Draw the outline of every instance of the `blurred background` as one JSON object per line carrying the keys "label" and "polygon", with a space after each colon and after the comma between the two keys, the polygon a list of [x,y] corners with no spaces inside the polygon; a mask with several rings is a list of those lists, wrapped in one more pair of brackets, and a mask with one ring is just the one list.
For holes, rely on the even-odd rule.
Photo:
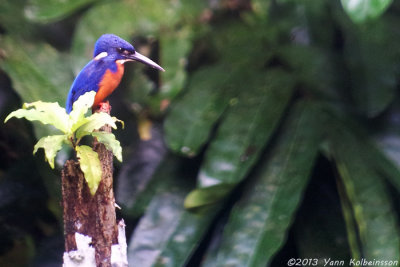
{"label": "blurred background", "polygon": [[[57,156],[55,171],[49,168],[42,151],[33,157],[33,146],[40,137],[53,133],[55,129],[15,119],[3,124],[5,117],[26,102],[41,101],[64,103],[73,79],[91,58],[95,41],[104,33],[114,33],[131,42],[139,52],[159,63],[167,72],[161,73],[137,63],[127,63],[122,83],[109,99],[113,115],[125,122],[125,129],[114,131],[123,148],[124,163],[115,162],[115,191],[117,203],[123,208],[117,213],[127,224],[129,266],[286,266],[290,258],[317,259],[317,266],[324,266],[324,259],[348,261],[354,259],[400,261],[399,219],[400,209],[400,104],[398,95],[400,63],[400,2],[388,0],[210,0],[206,1],[170,0],[103,0],[0,0],[0,172],[0,266],[61,266],[63,246],[62,209],[60,205],[60,171],[66,159],[74,157],[66,146]],[[296,266],[311,265],[307,260]]]}

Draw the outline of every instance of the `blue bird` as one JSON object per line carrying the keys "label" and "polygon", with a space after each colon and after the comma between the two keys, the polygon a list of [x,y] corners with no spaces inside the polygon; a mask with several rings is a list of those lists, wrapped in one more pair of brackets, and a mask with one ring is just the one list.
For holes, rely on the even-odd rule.
{"label": "blue bird", "polygon": [[76,78],[71,87],[66,102],[66,109],[67,113],[71,112],[73,104],[79,97],[87,92],[92,91],[96,92],[94,103],[92,107],[94,109],[99,106],[100,103],[116,89],[120,82],[124,72],[124,62],[137,61],[143,63],[159,70],[164,71],[164,69],[153,61],[137,52],[133,46],[128,42],[117,36],[112,34],[103,34],[96,42],[94,50],[93,58],[81,71]]}

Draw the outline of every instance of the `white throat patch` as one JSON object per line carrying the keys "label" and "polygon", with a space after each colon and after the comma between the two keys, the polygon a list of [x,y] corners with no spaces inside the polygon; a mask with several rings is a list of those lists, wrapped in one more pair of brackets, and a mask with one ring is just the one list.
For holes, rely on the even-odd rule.
{"label": "white throat patch", "polygon": [[133,60],[125,59],[119,59],[121,60],[117,60],[116,62],[122,65],[123,64],[128,61],[132,61]]}
{"label": "white throat patch", "polygon": [[108,56],[108,53],[106,52],[102,52],[98,54],[94,59],[95,60],[99,60],[103,58]]}

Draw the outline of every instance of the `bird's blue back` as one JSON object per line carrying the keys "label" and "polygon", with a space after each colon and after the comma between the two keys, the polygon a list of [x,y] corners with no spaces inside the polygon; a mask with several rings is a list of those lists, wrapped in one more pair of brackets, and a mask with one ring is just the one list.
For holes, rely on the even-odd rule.
{"label": "bird's blue back", "polygon": [[105,73],[108,69],[113,72],[117,71],[117,66],[113,58],[103,58],[101,59],[94,59],[89,62],[81,71],[76,78],[72,85],[68,95],[66,105],[66,109],[67,113],[71,113],[73,103],[82,95],[89,91],[93,91],[97,92],[99,89],[99,85],[103,78]]}

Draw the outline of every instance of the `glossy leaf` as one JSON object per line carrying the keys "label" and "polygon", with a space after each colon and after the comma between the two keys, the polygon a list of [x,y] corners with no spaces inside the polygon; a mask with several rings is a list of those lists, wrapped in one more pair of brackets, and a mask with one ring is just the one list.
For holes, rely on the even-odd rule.
{"label": "glossy leaf", "polygon": [[[17,38],[2,37],[0,41],[5,54],[4,60],[0,60],[0,66],[9,76],[13,83],[13,87],[21,98],[23,102],[32,102],[40,100],[42,101],[64,103],[66,96],[66,90],[72,82],[72,77],[71,72],[63,54],[59,53],[48,44],[40,43],[33,45],[27,41]],[[53,134],[54,130],[50,127],[36,126],[34,123],[35,134],[37,138],[47,135]]]}
{"label": "glossy leaf", "polygon": [[[174,103],[165,122],[165,137],[167,145],[176,152],[189,156],[193,156],[197,154],[208,139],[213,126],[221,115],[228,105],[229,101],[224,84],[228,83],[228,74],[222,70],[226,68],[223,66],[215,66],[206,68],[195,73],[190,79],[187,91],[183,96]],[[186,112],[189,108],[190,112]]]}
{"label": "glossy leaf", "polygon": [[366,151],[363,155],[369,155],[374,156],[372,160],[376,165],[377,171],[383,174],[388,181],[400,192],[400,138],[398,134],[400,129],[396,119],[400,114],[398,103],[395,104],[385,115],[382,119],[383,127],[379,127],[379,131],[372,135],[373,141],[373,145],[363,146],[372,149],[370,151]]}
{"label": "glossy leaf", "polygon": [[236,86],[241,89],[237,97],[233,100],[231,105],[219,127],[215,136],[206,152],[204,162],[198,176],[199,187],[207,187],[219,184],[235,184],[241,181],[256,161],[259,155],[277,126],[284,111],[292,95],[293,83],[290,76],[284,72],[279,70],[270,70],[264,75],[255,71],[250,72],[247,77],[244,72],[241,77],[241,82],[237,81]]}
{"label": "glossy leaf", "polygon": [[66,96],[66,91],[72,82],[72,77],[71,72],[63,54],[57,52],[54,48],[47,44],[43,43],[39,43],[33,44],[18,38],[1,37],[2,47],[5,52],[4,60],[0,61],[1,66],[11,78],[13,82],[13,86],[24,102],[31,102],[41,100],[41,101],[52,102],[56,101],[60,103],[64,103]]}
{"label": "glossy leaf", "polygon": [[44,124],[49,124],[55,127],[61,131],[67,133],[69,129],[68,124],[68,116],[65,109],[61,108],[58,103],[50,103],[39,101],[31,103],[25,103],[22,109],[17,110],[9,114],[5,120],[6,123],[10,118],[14,117],[19,118],[25,118],[31,121],[38,121]]}
{"label": "glossy leaf", "polygon": [[342,5],[344,9],[349,16],[353,21],[357,23],[361,23],[378,17],[389,7],[393,0],[341,0]]}
{"label": "glossy leaf", "polygon": [[169,187],[169,177],[173,177],[177,176],[177,170],[180,163],[173,155],[167,153],[161,129],[161,125],[157,124],[153,124],[151,131],[151,139],[146,141],[140,140],[133,150],[132,154],[128,154],[119,172],[116,187],[116,199],[122,207],[122,211],[126,217],[137,219],[142,216],[153,196],[161,188]]}
{"label": "glossy leaf", "polygon": [[362,248],[360,247],[358,233],[356,225],[356,221],[350,200],[348,198],[342,181],[338,181],[338,191],[340,195],[341,202],[342,212],[345,222],[347,233],[347,240],[349,245],[350,251],[352,258],[356,259],[360,259],[362,254]]}
{"label": "glossy leaf", "polygon": [[122,148],[119,141],[117,140],[116,139],[114,134],[105,132],[92,132],[91,135],[96,138],[97,138],[98,142],[103,143],[108,150],[112,151],[113,155],[121,162],[122,162]]}
{"label": "glossy leaf", "polygon": [[246,187],[243,197],[234,207],[223,233],[222,239],[217,251],[211,251],[204,266],[265,266],[270,262],[272,257],[282,245],[289,227],[300,201],[310,176],[318,151],[321,140],[322,125],[321,112],[318,107],[309,102],[304,102],[297,105],[291,112],[289,117],[285,122],[280,135],[269,150],[266,157],[261,160],[260,167],[255,174],[255,180]]}
{"label": "glossy leaf", "polygon": [[64,135],[54,135],[52,136],[47,136],[42,138],[38,141],[34,147],[33,155],[34,154],[35,154],[39,148],[43,148],[45,152],[45,156],[50,166],[54,169],[54,160],[59,150],[61,150],[63,142],[68,142],[68,136]]}
{"label": "glossy leaf", "polygon": [[28,35],[28,36],[34,32],[33,30],[34,26],[32,23],[28,23],[26,17],[24,13],[24,8],[27,0],[18,0],[14,1],[0,1],[0,25],[9,33],[19,36],[24,35],[22,36]]}
{"label": "glossy leaf", "polygon": [[233,188],[233,186],[232,185],[222,184],[223,185],[218,185],[205,188],[199,188],[194,190],[189,193],[185,199],[184,204],[185,208],[190,209],[196,208],[201,206],[213,204],[218,201],[223,197],[227,195]]}
{"label": "glossy leaf", "polygon": [[397,23],[396,20],[383,18],[375,23],[370,22],[358,27],[342,21],[345,42],[344,43],[345,63],[347,64],[350,74],[351,96],[354,100],[358,111],[369,117],[375,117],[383,112],[392,102],[396,93],[397,78],[399,74],[399,70],[396,58],[400,52],[396,44],[399,39],[398,34],[390,34],[394,29],[392,23]]}
{"label": "glossy leaf", "polygon": [[276,54],[279,58],[295,70],[294,75],[297,77],[298,81],[317,94],[327,98],[338,99],[340,91],[336,89],[343,87],[343,79],[342,66],[340,65],[336,56],[330,52],[313,46],[296,45],[280,46]]}
{"label": "glossy leaf", "polygon": [[183,162],[175,158],[167,160],[169,164],[163,164],[163,171],[166,166],[169,170],[167,175],[160,169],[159,175],[163,176],[163,180],[159,180],[158,189],[153,196],[144,216],[140,220],[131,238],[128,250],[128,260],[131,265],[144,267],[155,266],[184,266],[196,248],[206,232],[219,208],[214,206],[202,213],[193,213],[186,210],[183,206],[183,201],[185,196],[193,186],[193,180],[183,176],[182,165],[178,164]]}
{"label": "glossy leaf", "polygon": [[118,119],[114,117],[112,117],[108,114],[103,112],[98,112],[100,113],[95,113],[85,119],[85,123],[80,126],[76,131],[76,138],[80,138],[84,136],[85,135],[91,134],[94,130],[97,130],[106,125],[108,125],[115,129],[117,128],[116,123]]}
{"label": "glossy leaf", "polygon": [[69,0],[65,1],[51,0],[30,0],[28,5],[25,10],[26,16],[33,21],[42,22],[49,22],[62,19],[66,17],[81,8],[89,4],[95,0]]}
{"label": "glossy leaf", "polygon": [[400,258],[400,244],[399,231],[394,214],[391,203],[386,190],[385,185],[380,176],[373,168],[359,157],[358,140],[349,131],[337,126],[332,132],[332,140],[331,151],[337,166],[340,176],[343,181],[347,196],[350,201],[353,211],[357,226],[358,233],[361,241],[363,254],[366,258],[379,259],[396,259]]}
{"label": "glossy leaf", "polygon": [[94,151],[88,146],[83,145],[76,147],[77,156],[80,164],[80,167],[88,184],[91,193],[93,196],[96,192],[101,179],[102,174],[102,170],[98,154]]}

